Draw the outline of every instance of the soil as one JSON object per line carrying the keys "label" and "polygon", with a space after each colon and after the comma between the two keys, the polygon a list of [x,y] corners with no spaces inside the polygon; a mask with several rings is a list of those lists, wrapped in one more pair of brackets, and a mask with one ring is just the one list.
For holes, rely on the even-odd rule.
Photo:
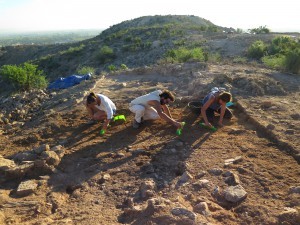
{"label": "soil", "polygon": [[[56,92],[56,97],[45,101],[42,110],[20,127],[14,127],[7,132],[2,124],[0,153],[4,158],[11,159],[18,152],[32,149],[43,144],[64,146],[65,154],[53,172],[36,176],[26,175],[17,179],[5,179],[0,182],[0,224],[131,224],[135,225],[166,224],[300,224],[300,169],[299,165],[300,142],[299,93],[300,76],[280,73],[255,66],[234,64],[222,65],[212,64],[204,67],[200,64],[191,64],[160,67],[109,74],[103,77],[96,77],[92,80],[66,90]],[[186,122],[182,135],[177,137],[174,127],[162,120],[147,121],[138,129],[132,129],[133,114],[128,110],[128,104],[132,99],[156,89],[168,89],[174,92],[178,100],[169,106],[174,119]],[[225,126],[214,132],[201,128],[199,124],[201,117],[187,106],[188,101],[199,100],[213,86],[225,87],[233,93],[235,105],[231,108],[234,114],[233,120],[224,122]],[[112,124],[104,136],[100,136],[101,123],[89,125],[85,109],[81,102],[89,90],[109,96],[117,105],[117,113],[126,115],[126,122]],[[232,185],[226,177],[232,172],[238,183],[248,193],[244,198],[236,202],[228,201],[224,196],[225,190]],[[14,193],[20,182],[33,178],[38,184],[38,188],[31,194],[21,198]],[[227,159],[239,159],[230,164],[224,164]]]}

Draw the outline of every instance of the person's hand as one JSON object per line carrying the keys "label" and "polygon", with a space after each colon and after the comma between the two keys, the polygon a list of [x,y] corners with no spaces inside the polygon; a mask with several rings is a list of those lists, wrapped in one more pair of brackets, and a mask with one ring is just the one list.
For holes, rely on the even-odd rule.
{"label": "person's hand", "polygon": [[181,129],[182,127],[182,123],[180,122],[175,121],[174,125],[175,125],[177,129]]}
{"label": "person's hand", "polygon": [[207,122],[207,123],[204,124],[209,128],[213,127],[211,123]]}

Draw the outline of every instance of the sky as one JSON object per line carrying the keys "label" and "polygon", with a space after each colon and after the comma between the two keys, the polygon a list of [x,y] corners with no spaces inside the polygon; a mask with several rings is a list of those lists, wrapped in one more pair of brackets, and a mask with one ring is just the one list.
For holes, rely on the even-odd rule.
{"label": "sky", "polygon": [[134,19],[143,16],[168,15],[192,15],[201,17],[210,21],[216,25],[243,29],[244,31],[261,26],[265,26],[272,31],[287,32],[300,32],[300,10],[298,0],[285,0],[283,1],[269,0],[171,0],[0,0],[0,32],[9,31],[39,31],[62,30],[87,29],[97,29],[102,30],[124,21]]}

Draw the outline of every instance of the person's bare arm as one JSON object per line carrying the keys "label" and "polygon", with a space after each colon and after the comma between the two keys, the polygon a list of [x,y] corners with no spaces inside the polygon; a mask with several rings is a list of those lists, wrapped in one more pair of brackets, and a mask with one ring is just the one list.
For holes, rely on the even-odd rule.
{"label": "person's bare arm", "polygon": [[172,116],[169,109],[167,105],[161,105],[162,108],[164,113],[167,114],[171,119],[172,117]]}
{"label": "person's bare arm", "polygon": [[161,106],[160,102],[153,100],[149,101],[148,100],[148,104],[152,106],[157,112],[159,116],[167,122],[173,124],[175,127],[180,128],[181,128],[181,123],[176,121],[168,116],[167,114],[162,111],[162,104]]}
{"label": "person's bare arm", "polygon": [[226,104],[222,104],[221,107],[220,118],[218,124],[219,126],[223,126],[223,119],[225,114],[226,108]]}
{"label": "person's bare arm", "polygon": [[206,111],[209,107],[214,101],[214,97],[211,97],[203,106],[201,109],[201,114],[204,120],[205,124],[205,125],[210,126],[212,126],[209,122],[206,115]]}

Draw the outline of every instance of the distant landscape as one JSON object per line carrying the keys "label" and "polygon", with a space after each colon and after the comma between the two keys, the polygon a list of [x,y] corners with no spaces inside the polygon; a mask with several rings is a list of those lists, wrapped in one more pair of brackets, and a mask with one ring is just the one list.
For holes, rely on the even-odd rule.
{"label": "distant landscape", "polygon": [[27,32],[0,32],[0,46],[21,45],[39,45],[58,44],[76,42],[91,38],[96,36],[100,34],[102,30],[100,29],[83,29],[79,30],[72,30],[50,31],[39,31],[33,32],[35,31]]}

